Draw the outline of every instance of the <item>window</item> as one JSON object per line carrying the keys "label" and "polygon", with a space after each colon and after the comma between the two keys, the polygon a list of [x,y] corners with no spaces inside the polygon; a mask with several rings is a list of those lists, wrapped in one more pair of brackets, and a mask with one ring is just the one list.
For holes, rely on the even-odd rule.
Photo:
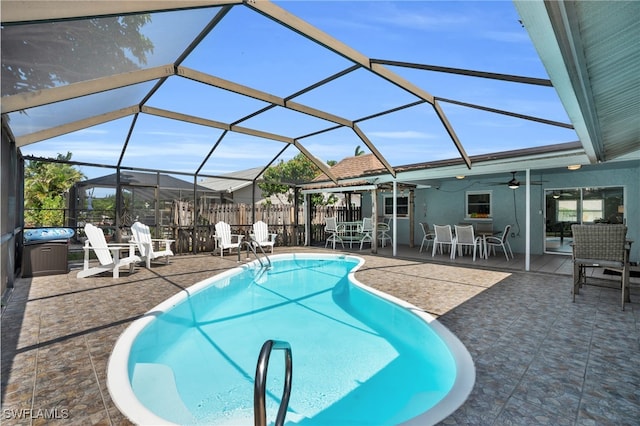
{"label": "window", "polygon": [[491,191],[466,191],[466,209],[465,218],[477,219],[492,218],[492,208],[491,201],[492,195]]}
{"label": "window", "polygon": [[601,220],[605,217],[604,208],[604,199],[591,199],[587,200],[583,200],[582,209],[582,222],[595,222]]}
{"label": "window", "polygon": [[[399,196],[396,198],[397,202],[397,217],[404,217],[408,216],[409,210],[409,196]],[[393,196],[385,196],[384,201],[384,216],[393,216]]]}
{"label": "window", "polygon": [[557,203],[557,213],[556,222],[577,222],[578,213],[577,212],[578,204],[578,200],[558,200]]}

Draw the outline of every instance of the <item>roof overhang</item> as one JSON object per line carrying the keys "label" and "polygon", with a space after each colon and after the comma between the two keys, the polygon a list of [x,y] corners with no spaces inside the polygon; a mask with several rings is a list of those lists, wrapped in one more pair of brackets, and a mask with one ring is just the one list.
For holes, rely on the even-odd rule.
{"label": "roof overhang", "polygon": [[373,190],[377,188],[377,185],[369,184],[367,185],[341,186],[327,187],[317,187],[319,188],[301,190],[300,192],[303,194],[328,193],[336,193],[351,192],[368,191]]}
{"label": "roof overhang", "polygon": [[635,152],[636,158],[640,158],[640,122],[637,115],[640,110],[640,97],[638,93],[640,85],[640,42],[640,26],[637,21],[640,14],[640,1],[568,1],[514,0],[515,6],[527,31],[574,126],[590,163],[610,161]]}

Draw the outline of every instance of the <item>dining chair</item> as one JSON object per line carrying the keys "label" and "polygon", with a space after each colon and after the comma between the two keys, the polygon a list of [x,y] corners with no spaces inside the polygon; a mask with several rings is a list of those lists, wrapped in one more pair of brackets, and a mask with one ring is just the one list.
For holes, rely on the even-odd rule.
{"label": "dining chair", "polygon": [[[435,237],[435,234],[431,232],[428,223],[421,222],[419,223],[423,233],[423,238],[421,243],[420,252],[421,254],[423,250],[423,247],[427,249],[428,251],[429,246],[434,243],[433,242]],[[426,243],[426,248],[425,246]]]}
{"label": "dining chair", "polygon": [[361,251],[365,242],[373,243],[373,220],[369,217],[364,217],[359,227],[358,232],[360,244],[360,249]]}
{"label": "dining chair", "polygon": [[433,241],[432,257],[435,256],[436,250],[438,250],[443,254],[443,247],[449,246],[450,252],[450,257],[453,258],[454,256],[455,238],[452,234],[452,230],[451,225],[434,225],[435,237]]}
{"label": "dining chair", "polygon": [[475,261],[477,252],[478,250],[481,258],[483,254],[483,242],[481,237],[474,235],[474,230],[473,225],[455,225],[455,248],[457,249],[452,250],[452,258],[455,258],[457,250],[459,255],[463,255],[464,249],[468,249],[472,248],[473,254],[473,261]]}
{"label": "dining chair", "polygon": [[341,237],[341,231],[338,225],[336,217],[327,217],[325,220],[325,231],[328,235],[325,244],[325,249],[330,242],[332,244],[332,248],[335,249],[336,242],[340,242],[344,250],[344,245],[343,241]]}
{"label": "dining chair", "polygon": [[491,222],[479,222],[475,224],[474,232],[475,230],[476,235],[480,235],[481,233],[485,233],[488,235],[492,235],[493,233],[493,223]]}
{"label": "dining chair", "polygon": [[496,247],[501,247],[505,255],[507,261],[510,261],[507,251],[511,254],[511,260],[514,256],[508,239],[511,227],[511,225],[506,225],[504,231],[500,235],[496,236],[489,236],[485,237],[486,257],[488,257],[488,252],[491,250],[495,256],[495,251]]}
{"label": "dining chair", "polygon": [[377,232],[378,238],[381,247],[385,247],[387,240],[392,245],[391,228],[387,222],[377,222]]}

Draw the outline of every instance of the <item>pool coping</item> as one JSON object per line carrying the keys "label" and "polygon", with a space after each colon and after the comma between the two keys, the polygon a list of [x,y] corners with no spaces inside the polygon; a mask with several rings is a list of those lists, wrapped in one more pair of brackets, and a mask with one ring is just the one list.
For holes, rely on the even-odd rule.
{"label": "pool coping", "polygon": [[475,384],[475,366],[470,353],[460,340],[434,317],[422,309],[406,301],[366,285],[355,278],[355,273],[364,263],[364,259],[353,256],[362,260],[352,271],[349,275],[350,280],[355,284],[364,289],[409,311],[427,323],[444,342],[451,352],[456,366],[456,377],[451,389],[445,397],[427,411],[404,422],[400,425],[413,426],[422,426],[430,424],[435,424],[445,419],[458,409],[468,398]]}

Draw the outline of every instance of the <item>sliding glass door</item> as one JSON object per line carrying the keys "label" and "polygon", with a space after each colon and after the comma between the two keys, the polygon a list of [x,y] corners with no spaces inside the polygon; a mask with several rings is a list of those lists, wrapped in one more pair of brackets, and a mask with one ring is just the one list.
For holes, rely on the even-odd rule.
{"label": "sliding glass door", "polygon": [[570,254],[572,240],[571,225],[583,223],[625,223],[624,212],[623,187],[589,187],[587,188],[562,188],[545,190],[545,253]]}

